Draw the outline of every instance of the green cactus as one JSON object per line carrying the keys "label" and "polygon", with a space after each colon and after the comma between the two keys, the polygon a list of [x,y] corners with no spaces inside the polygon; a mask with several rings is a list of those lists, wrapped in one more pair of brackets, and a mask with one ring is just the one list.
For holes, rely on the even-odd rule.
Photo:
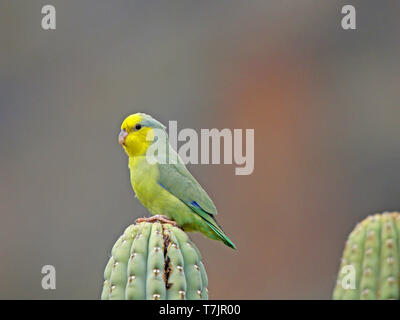
{"label": "green cactus", "polygon": [[104,282],[101,299],[106,300],[110,299],[121,300],[156,300],[160,299],[173,300],[186,299],[190,300],[201,299],[208,299],[208,292],[207,288],[208,280],[199,250],[190,240],[186,233],[179,228],[171,224],[156,222],[141,222],[128,227],[113,247],[110,258],[104,272]]}
{"label": "green cactus", "polygon": [[[339,272],[337,284],[333,295],[333,299],[338,300],[363,300],[386,299],[400,299],[399,283],[400,281],[400,262],[399,258],[400,250],[400,214],[396,212],[390,213],[376,214],[367,218],[357,225],[349,236],[345,247]],[[348,276],[344,268],[349,265],[353,266],[355,271],[355,288],[343,288],[343,279]]]}

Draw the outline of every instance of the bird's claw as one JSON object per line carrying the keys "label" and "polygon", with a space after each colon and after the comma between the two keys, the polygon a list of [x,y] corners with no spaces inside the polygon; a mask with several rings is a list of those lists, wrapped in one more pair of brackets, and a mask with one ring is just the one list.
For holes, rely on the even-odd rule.
{"label": "bird's claw", "polygon": [[176,227],[177,226],[178,226],[176,222],[172,220],[168,219],[168,217],[161,215],[156,215],[149,217],[145,217],[136,219],[135,223],[148,222],[153,223],[157,221],[161,223],[171,224]]}

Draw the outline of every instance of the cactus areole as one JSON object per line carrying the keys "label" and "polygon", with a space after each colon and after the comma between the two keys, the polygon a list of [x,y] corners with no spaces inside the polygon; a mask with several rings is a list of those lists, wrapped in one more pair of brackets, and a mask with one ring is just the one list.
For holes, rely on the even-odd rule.
{"label": "cactus areole", "polygon": [[111,256],[104,271],[104,282],[101,299],[106,300],[110,299],[121,300],[181,300],[208,299],[207,277],[200,253],[196,246],[192,243],[186,233],[179,228],[171,224],[156,222],[141,222],[128,227],[112,248]]}
{"label": "cactus areole", "polygon": [[399,283],[400,281],[400,262],[399,258],[400,250],[400,214],[396,212],[391,213],[376,214],[367,218],[357,225],[349,236],[345,247],[336,285],[333,296],[335,300],[351,300],[400,299]]}

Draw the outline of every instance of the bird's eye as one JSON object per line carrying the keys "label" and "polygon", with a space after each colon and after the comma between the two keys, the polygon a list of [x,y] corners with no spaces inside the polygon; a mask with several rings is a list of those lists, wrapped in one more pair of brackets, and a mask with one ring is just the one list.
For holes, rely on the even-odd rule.
{"label": "bird's eye", "polygon": [[142,128],[141,124],[137,124],[135,127],[136,130],[140,130]]}

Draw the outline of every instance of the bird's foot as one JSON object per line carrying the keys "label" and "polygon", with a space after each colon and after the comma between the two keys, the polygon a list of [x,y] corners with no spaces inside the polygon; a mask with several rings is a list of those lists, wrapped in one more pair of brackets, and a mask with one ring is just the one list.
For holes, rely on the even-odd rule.
{"label": "bird's foot", "polygon": [[136,223],[146,222],[150,222],[152,223],[157,221],[161,223],[171,224],[174,226],[178,226],[176,222],[172,220],[168,219],[168,217],[161,215],[156,215],[149,217],[145,217],[136,219]]}

